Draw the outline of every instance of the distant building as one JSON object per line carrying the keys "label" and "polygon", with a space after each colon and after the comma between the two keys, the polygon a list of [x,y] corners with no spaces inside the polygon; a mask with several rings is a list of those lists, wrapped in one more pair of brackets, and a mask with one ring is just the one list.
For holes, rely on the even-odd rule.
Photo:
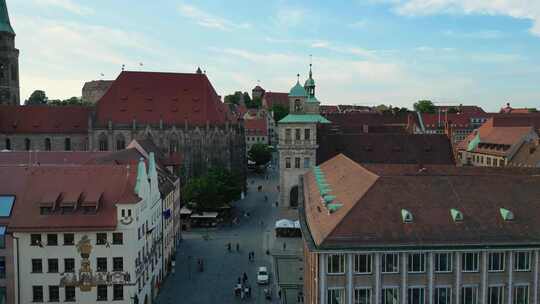
{"label": "distant building", "polygon": [[536,224],[540,214],[540,204],[531,198],[540,196],[539,170],[472,168],[449,166],[429,166],[380,164],[360,165],[341,154],[302,175],[301,181],[300,220],[304,241],[304,303],[315,304],[335,303],[390,304],[406,303],[413,304],[460,304],[499,303],[530,304],[539,302],[539,282],[540,230]]}
{"label": "distant building", "polygon": [[523,114],[535,112],[538,112],[538,109],[534,108],[515,108],[511,107],[510,103],[507,103],[506,106],[502,107],[500,111],[500,113],[507,114]]}
{"label": "distant building", "polygon": [[98,100],[100,100],[111,86],[114,81],[112,80],[97,80],[91,81],[85,83],[82,89],[82,102],[88,102],[92,104],[96,104]]}
{"label": "distant building", "polygon": [[0,0],[0,104],[20,105],[19,73],[19,65],[18,60],[19,54],[19,50],[15,48],[15,37],[16,35],[11,25],[8,12],[7,5],[5,0]]}
{"label": "distant building", "polygon": [[262,99],[265,93],[265,90],[259,85],[256,86],[256,87],[252,89],[252,99]]}
{"label": "distant building", "polygon": [[253,119],[246,119],[244,122],[245,133],[246,139],[246,153],[248,153],[254,144],[262,144],[269,145],[269,140],[267,122],[265,118],[255,118]]}

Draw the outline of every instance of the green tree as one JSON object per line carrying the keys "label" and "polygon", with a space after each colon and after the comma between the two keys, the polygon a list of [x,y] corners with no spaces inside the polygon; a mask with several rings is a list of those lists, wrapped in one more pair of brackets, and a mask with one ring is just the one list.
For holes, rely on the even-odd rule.
{"label": "green tree", "polygon": [[271,149],[268,145],[260,143],[255,143],[248,152],[248,159],[256,163],[257,166],[262,166],[267,164],[271,159],[272,155],[272,151]]}
{"label": "green tree", "polygon": [[238,105],[240,100],[240,99],[239,95],[235,94],[230,94],[225,96],[224,101],[226,103],[230,103]]}
{"label": "green tree", "polygon": [[243,187],[241,177],[238,173],[229,171],[222,168],[214,168],[209,170],[206,175],[191,179],[183,188],[183,197],[186,202],[194,204],[191,207],[198,211],[210,210],[214,210],[223,206],[239,198]]}
{"label": "green tree", "polygon": [[419,112],[424,113],[435,113],[436,109],[436,108],[432,101],[428,100],[419,100],[418,102],[414,103],[414,109]]}
{"label": "green tree", "polygon": [[447,113],[454,114],[455,114],[459,112],[458,108],[451,106],[453,107],[448,107],[447,109]]}
{"label": "green tree", "polygon": [[47,104],[53,106],[92,106],[92,103],[85,101],[81,100],[83,99],[79,97],[73,97],[63,100],[56,99],[54,100],[48,100]]}
{"label": "green tree", "polygon": [[48,99],[45,92],[42,90],[35,90],[25,102],[25,105],[42,105],[47,103]]}
{"label": "green tree", "polygon": [[280,104],[274,104],[271,109],[273,113],[273,115],[274,121],[278,122],[279,121],[289,114],[289,108],[284,106]]}
{"label": "green tree", "polygon": [[262,100],[258,97],[256,98],[250,99],[245,101],[246,107],[252,109],[259,109],[262,105]]}

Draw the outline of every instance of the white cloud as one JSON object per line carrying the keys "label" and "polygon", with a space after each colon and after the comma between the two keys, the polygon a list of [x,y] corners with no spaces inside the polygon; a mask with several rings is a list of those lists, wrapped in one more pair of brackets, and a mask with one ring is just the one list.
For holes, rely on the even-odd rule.
{"label": "white cloud", "polygon": [[217,16],[213,15],[202,10],[195,6],[187,4],[179,4],[178,9],[179,13],[185,17],[190,18],[200,26],[220,30],[225,31],[229,31],[235,29],[246,29],[252,26],[248,23],[235,23],[227,19]]}
{"label": "white cloud", "polygon": [[87,15],[92,14],[94,13],[93,9],[81,5],[76,3],[71,0],[34,0],[34,2],[38,5],[44,6],[48,6],[60,8],[70,12],[73,13],[80,15]]}
{"label": "white cloud", "polygon": [[305,25],[306,17],[309,13],[305,10],[300,8],[293,8],[286,6],[287,7],[280,8],[277,12],[273,18],[274,22],[277,26],[284,27],[294,27],[303,24]]}
{"label": "white cloud", "polygon": [[535,35],[540,36],[540,1],[536,0],[403,0],[401,1],[395,1],[393,4],[399,14],[412,16],[438,14],[470,14],[493,15],[499,15],[508,16],[519,19],[525,19],[533,22],[530,32]]}
{"label": "white cloud", "polygon": [[502,32],[498,30],[486,30],[467,32],[458,32],[451,30],[447,30],[442,33],[446,36],[454,38],[477,39],[487,40],[496,39],[502,38],[504,36],[503,32]]}

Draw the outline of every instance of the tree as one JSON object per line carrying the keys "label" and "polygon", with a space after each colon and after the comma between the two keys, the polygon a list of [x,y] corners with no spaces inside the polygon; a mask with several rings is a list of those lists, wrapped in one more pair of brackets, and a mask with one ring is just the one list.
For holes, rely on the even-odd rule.
{"label": "tree", "polygon": [[289,114],[289,108],[284,106],[280,104],[274,104],[271,109],[273,113],[273,115],[274,121],[278,122],[279,121]]}
{"label": "tree", "polygon": [[458,108],[451,106],[453,107],[448,107],[447,109],[447,113],[451,114],[455,114],[459,112]]}
{"label": "tree", "polygon": [[[262,105],[262,100],[258,97],[255,98],[246,100],[245,101],[246,107],[252,109],[259,109]],[[249,96],[248,97],[249,99]]]}
{"label": "tree", "polygon": [[42,90],[35,90],[25,102],[25,105],[43,105],[47,103],[48,99],[45,92]]}
{"label": "tree", "polygon": [[428,100],[419,100],[418,102],[414,103],[414,109],[419,112],[424,113],[434,113],[436,112],[436,108],[432,101]]}
{"label": "tree", "polygon": [[56,99],[54,100],[48,100],[47,104],[53,106],[75,106],[73,105],[82,106],[92,106],[92,103],[85,101],[81,100],[83,99],[79,97],[71,97],[71,98],[63,100]]}
{"label": "tree", "polygon": [[270,147],[268,145],[260,143],[255,143],[248,152],[248,159],[256,163],[256,166],[262,166],[267,164],[271,159],[272,155],[272,151]]}
{"label": "tree", "polygon": [[240,97],[236,94],[225,95],[224,102],[226,103],[230,103],[238,105],[240,101]]}
{"label": "tree", "polygon": [[229,171],[222,168],[211,168],[206,175],[191,179],[183,188],[183,197],[187,202],[194,203],[191,207],[198,211],[211,210],[215,210],[239,198],[243,187],[241,177],[238,173]]}

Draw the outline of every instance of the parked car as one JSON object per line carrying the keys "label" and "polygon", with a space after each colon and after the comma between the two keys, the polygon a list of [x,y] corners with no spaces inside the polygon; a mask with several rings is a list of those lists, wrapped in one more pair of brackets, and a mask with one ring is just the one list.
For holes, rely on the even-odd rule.
{"label": "parked car", "polygon": [[262,285],[264,284],[268,284],[269,282],[269,276],[268,272],[267,267],[261,266],[263,267],[259,267],[257,273],[257,283]]}

